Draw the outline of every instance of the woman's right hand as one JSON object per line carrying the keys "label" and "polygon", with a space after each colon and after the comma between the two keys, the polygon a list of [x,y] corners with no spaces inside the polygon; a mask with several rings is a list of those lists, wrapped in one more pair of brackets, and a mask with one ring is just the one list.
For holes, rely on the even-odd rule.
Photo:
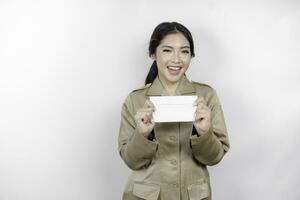
{"label": "woman's right hand", "polygon": [[153,116],[152,115],[155,110],[154,104],[149,100],[146,100],[144,105],[143,108],[138,109],[138,110],[135,116],[135,121],[137,125],[137,131],[142,134],[143,134],[144,137],[148,138],[153,129],[155,124],[153,120]]}

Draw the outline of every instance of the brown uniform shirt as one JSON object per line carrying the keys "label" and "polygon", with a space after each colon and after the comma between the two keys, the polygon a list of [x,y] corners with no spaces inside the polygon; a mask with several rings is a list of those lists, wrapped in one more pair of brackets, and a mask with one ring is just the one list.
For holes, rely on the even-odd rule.
{"label": "brown uniform shirt", "polygon": [[195,82],[191,82],[184,75],[174,95],[192,95],[203,96],[207,105],[212,110],[211,115],[212,125],[208,133],[199,137],[194,133],[193,122],[156,123],[154,127],[155,140],[149,140],[136,131],[134,117],[138,109],[142,107],[149,96],[168,95],[157,77],[153,83],[145,86],[130,93],[123,104],[121,118],[121,123],[119,133],[119,150],[121,157],[127,165],[133,171],[129,178],[123,194],[123,200],[137,200],[141,199],[152,200],[190,200],[211,199],[211,194],[210,183],[207,165],[215,165],[221,160],[229,148],[229,142],[222,109],[216,93],[214,89],[207,85]]}

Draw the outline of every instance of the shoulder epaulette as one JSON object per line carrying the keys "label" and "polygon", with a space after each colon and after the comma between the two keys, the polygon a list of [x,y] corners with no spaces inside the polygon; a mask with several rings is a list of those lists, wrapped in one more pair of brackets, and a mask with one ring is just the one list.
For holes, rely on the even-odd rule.
{"label": "shoulder epaulette", "polygon": [[151,85],[151,83],[149,83],[139,88],[132,91],[133,92],[145,89],[150,87]]}
{"label": "shoulder epaulette", "polygon": [[192,83],[197,85],[204,86],[211,88],[212,88],[210,85],[206,84],[193,81],[191,81]]}

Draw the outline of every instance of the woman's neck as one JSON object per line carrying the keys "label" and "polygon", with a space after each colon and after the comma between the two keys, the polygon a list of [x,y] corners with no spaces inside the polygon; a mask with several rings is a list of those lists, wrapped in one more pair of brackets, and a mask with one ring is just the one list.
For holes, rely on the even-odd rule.
{"label": "woman's neck", "polygon": [[160,80],[164,88],[167,92],[169,95],[174,95],[177,88],[181,79],[178,81],[173,83],[165,81],[161,79]]}

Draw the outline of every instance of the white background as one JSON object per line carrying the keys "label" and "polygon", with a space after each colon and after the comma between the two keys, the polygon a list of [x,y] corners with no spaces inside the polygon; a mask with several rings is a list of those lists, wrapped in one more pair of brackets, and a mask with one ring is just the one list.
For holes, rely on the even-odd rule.
{"label": "white background", "polygon": [[223,106],[232,147],[221,163],[209,168],[212,180],[213,196],[215,200],[230,200],[234,199],[251,200],[271,199],[276,200],[286,199],[295,200],[300,199],[300,158],[299,153],[300,131],[300,2],[291,0],[271,1],[264,0],[244,1],[229,1],[213,0],[209,1],[145,0],[118,1],[66,0],[41,1],[37,0],[0,0],[0,188],[0,200],[79,200],[120,199],[130,171],[119,157],[117,150],[117,140],[122,102],[130,91],[141,86],[152,62],[147,55],[148,41],[155,26],[162,21],[179,21],[190,29],[194,38],[196,55],[187,74],[190,79],[209,84],[216,89]]}

